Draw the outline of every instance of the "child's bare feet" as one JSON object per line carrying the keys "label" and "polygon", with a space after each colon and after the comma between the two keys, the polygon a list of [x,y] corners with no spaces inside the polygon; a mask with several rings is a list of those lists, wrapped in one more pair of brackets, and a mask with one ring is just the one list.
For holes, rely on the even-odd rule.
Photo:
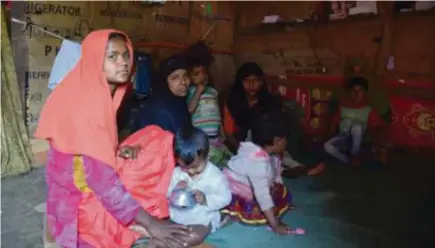
{"label": "child's bare feet", "polygon": [[319,164],[315,167],[309,170],[308,169],[307,176],[314,176],[320,174],[325,170],[326,166],[327,165],[323,162]]}
{"label": "child's bare feet", "polygon": [[221,228],[228,226],[232,221],[230,220],[232,220],[230,215],[224,215],[221,221],[220,229]]}
{"label": "child's bare feet", "polygon": [[44,248],[61,248],[55,243],[45,242],[44,244]]}

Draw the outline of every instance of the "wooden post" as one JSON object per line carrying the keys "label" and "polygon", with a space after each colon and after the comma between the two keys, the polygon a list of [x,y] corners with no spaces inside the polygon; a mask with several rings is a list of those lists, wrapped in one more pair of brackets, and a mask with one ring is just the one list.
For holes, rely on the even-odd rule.
{"label": "wooden post", "polygon": [[382,40],[378,51],[378,55],[375,61],[374,68],[374,73],[375,77],[384,77],[387,72],[385,69],[387,64],[388,58],[392,54],[394,46],[393,43],[393,31],[394,27],[393,22],[393,14],[394,16],[393,7],[393,2],[385,2],[377,1],[377,7],[380,18],[381,30],[381,36]]}
{"label": "wooden post", "polygon": [[[393,38],[394,22],[394,16],[393,6],[394,2],[379,2],[378,0],[377,5],[378,13],[380,17],[381,33],[381,41],[377,55],[374,62],[373,73],[373,79],[376,84],[376,89],[385,89],[384,83],[387,78],[390,71],[386,70],[386,66],[388,61],[389,56],[394,56],[394,42]],[[388,148],[385,146],[381,146],[376,148],[377,157],[383,165],[387,165],[388,161]],[[388,94],[384,94],[384,97],[388,98]]]}

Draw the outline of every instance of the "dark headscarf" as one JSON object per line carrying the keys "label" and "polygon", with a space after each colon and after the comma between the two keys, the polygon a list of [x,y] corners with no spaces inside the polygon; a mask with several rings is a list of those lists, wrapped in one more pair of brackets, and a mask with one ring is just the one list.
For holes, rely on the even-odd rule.
{"label": "dark headscarf", "polygon": [[[279,98],[272,95],[268,90],[264,80],[264,72],[258,64],[254,62],[245,62],[237,71],[234,84],[231,89],[227,103],[228,108],[239,130],[235,135],[237,140],[240,141],[244,140],[250,128],[250,124],[256,112],[272,109],[280,109],[281,102]],[[250,76],[256,76],[263,82],[257,94],[258,98],[258,102],[253,106],[249,108],[247,95],[243,87],[243,80]]]}
{"label": "dark headscarf", "polygon": [[187,69],[187,63],[183,56],[179,55],[170,57],[164,60],[160,63],[159,70],[153,86],[153,92],[155,95],[169,97],[177,98],[184,101],[185,97],[175,96],[169,89],[167,78],[171,73],[179,69]]}
{"label": "dark headscarf", "polygon": [[180,55],[176,55],[161,62],[158,72],[154,81],[152,94],[148,102],[141,112],[136,130],[140,129],[152,124],[157,125],[170,132],[174,133],[185,124],[190,122],[190,113],[189,113],[186,101],[186,97],[175,96],[170,90],[168,85],[167,78],[173,71],[180,69],[187,69],[187,65],[184,57]]}

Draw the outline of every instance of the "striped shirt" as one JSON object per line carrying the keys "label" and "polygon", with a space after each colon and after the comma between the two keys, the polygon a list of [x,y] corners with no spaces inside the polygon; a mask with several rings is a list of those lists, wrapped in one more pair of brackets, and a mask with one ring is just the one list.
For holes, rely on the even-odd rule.
{"label": "striped shirt", "polygon": [[[207,86],[204,92],[200,97],[197,107],[192,115],[192,122],[193,126],[202,129],[210,137],[218,136],[221,123],[221,116],[218,101],[218,93],[215,89],[210,86]],[[196,86],[190,86],[189,91],[187,98],[188,104],[192,99],[196,90]]]}

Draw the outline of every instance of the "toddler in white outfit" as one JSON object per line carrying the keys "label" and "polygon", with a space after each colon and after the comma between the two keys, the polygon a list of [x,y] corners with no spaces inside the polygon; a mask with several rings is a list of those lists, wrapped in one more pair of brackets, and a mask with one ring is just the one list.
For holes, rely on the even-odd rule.
{"label": "toddler in white outfit", "polygon": [[188,188],[194,192],[195,198],[197,205],[191,209],[182,209],[174,207],[170,207],[170,216],[171,220],[179,224],[192,226],[194,237],[188,247],[201,244],[208,234],[217,230],[221,224],[221,217],[220,210],[230,203],[232,195],[226,178],[220,170],[213,164],[207,160],[209,149],[209,142],[207,134],[200,129],[190,126],[182,129],[176,133],[174,140],[174,153],[178,166],[174,169],[170,185],[168,191],[168,198],[175,188]]}

